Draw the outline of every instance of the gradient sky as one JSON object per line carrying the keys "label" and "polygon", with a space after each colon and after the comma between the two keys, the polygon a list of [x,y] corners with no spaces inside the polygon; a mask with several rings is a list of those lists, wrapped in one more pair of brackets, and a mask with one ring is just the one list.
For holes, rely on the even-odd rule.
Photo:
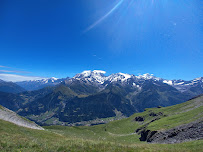
{"label": "gradient sky", "polygon": [[138,75],[138,74],[151,73],[158,77],[169,79],[180,79],[189,80],[203,76],[203,0],[62,0],[58,1],[54,0],[0,0],[0,74],[12,74],[29,76],[50,77],[70,77],[85,70],[103,70],[107,72],[107,75],[120,72]]}

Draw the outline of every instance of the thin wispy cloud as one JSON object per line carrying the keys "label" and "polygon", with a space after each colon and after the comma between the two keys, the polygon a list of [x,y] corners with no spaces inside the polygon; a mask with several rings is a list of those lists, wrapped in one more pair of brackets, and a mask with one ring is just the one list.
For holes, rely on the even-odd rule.
{"label": "thin wispy cloud", "polygon": [[43,79],[43,77],[33,76],[26,76],[22,74],[26,74],[31,73],[31,72],[20,70],[19,70],[15,68],[5,66],[1,65],[0,66],[0,79],[6,81],[10,81],[14,82],[23,81],[35,80],[39,80]]}
{"label": "thin wispy cloud", "polygon": [[0,73],[0,79],[6,81],[10,81],[15,82],[24,81],[35,80],[39,80],[44,79],[46,78],[34,76],[26,76],[14,74]]}
{"label": "thin wispy cloud", "polygon": [[0,68],[11,68],[6,66],[1,65],[0,64]]}
{"label": "thin wispy cloud", "polygon": [[84,33],[87,32],[93,28],[97,25],[99,24],[104,20],[118,8],[119,8],[119,7],[123,2],[125,0],[120,0],[110,11],[98,20],[91,25],[85,30],[84,29]]}
{"label": "thin wispy cloud", "polygon": [[32,73],[30,72],[24,71],[10,70],[0,70],[0,73]]}
{"label": "thin wispy cloud", "polygon": [[17,73],[15,74],[23,73],[21,74],[26,73],[32,73],[28,71],[25,71],[14,68],[2,65],[0,65],[0,73],[15,73],[13,74]]}

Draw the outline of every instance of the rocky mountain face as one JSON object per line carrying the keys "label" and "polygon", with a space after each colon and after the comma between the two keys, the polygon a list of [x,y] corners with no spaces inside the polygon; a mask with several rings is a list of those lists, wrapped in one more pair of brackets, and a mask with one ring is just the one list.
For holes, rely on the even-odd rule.
{"label": "rocky mountain face", "polygon": [[8,82],[1,80],[0,81],[0,91],[10,93],[19,93],[25,91],[25,89],[16,84],[12,82]]}
{"label": "rocky mountain face", "polygon": [[45,87],[53,86],[57,85],[66,79],[67,79],[69,78],[64,78],[60,79],[52,77],[53,78],[50,78],[39,80],[26,81],[16,82],[16,84],[20,86],[26,90],[29,91],[37,90],[41,89]]}
{"label": "rocky mountain face", "polygon": [[41,130],[45,130],[44,129],[33,122],[30,121],[18,115],[14,112],[0,105],[0,119],[13,123],[17,125],[33,129]]}
{"label": "rocky mountain face", "polygon": [[[181,103],[199,94],[203,93],[203,79],[201,78],[195,79],[191,81],[175,80],[167,80],[148,74],[137,76],[121,73],[113,74],[105,77],[105,71],[95,70],[93,71],[85,71],[79,74],[77,74],[72,78],[64,79],[62,82],[62,79],[50,80],[53,87],[46,87],[40,90],[33,91],[29,91],[18,94],[18,97],[13,97],[13,100],[19,98],[21,101],[17,108],[9,107],[9,108],[17,110],[19,114],[24,116],[39,123],[48,125],[53,124],[62,124],[66,125],[72,123],[83,121],[87,121],[99,118],[116,117],[118,113],[124,116],[129,116],[136,112],[142,112],[146,108],[161,106],[163,107]],[[12,96],[10,102],[8,99],[8,103],[12,103]],[[4,98],[4,106],[6,100]],[[1,102],[1,95],[0,100]]]}

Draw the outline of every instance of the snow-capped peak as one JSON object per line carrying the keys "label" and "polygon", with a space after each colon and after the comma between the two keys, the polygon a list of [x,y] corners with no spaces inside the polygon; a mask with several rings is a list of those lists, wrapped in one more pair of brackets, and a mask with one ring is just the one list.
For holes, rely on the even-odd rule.
{"label": "snow-capped peak", "polygon": [[165,83],[169,85],[173,85],[173,81],[171,80],[164,80],[163,83]]}
{"label": "snow-capped peak", "polygon": [[152,79],[154,77],[153,74],[146,73],[146,74],[141,75],[137,76],[137,78],[150,79]]}
{"label": "snow-capped peak", "polygon": [[49,79],[54,80],[58,80],[59,78],[52,77]]}
{"label": "snow-capped peak", "polygon": [[105,71],[99,70],[96,70],[92,71],[93,73],[100,74],[105,74],[107,72]]}
{"label": "snow-capped peak", "polygon": [[121,73],[111,74],[109,77],[108,75],[108,79],[107,77],[108,81],[113,82],[119,81],[123,82],[129,80],[127,79],[132,78],[133,75],[123,73],[119,72]]}
{"label": "snow-capped peak", "polygon": [[94,82],[96,81],[98,83],[103,84],[106,79],[106,76],[104,75],[106,72],[101,70],[97,70],[91,71],[92,70],[89,70],[85,71],[81,72],[83,73],[76,74],[73,78],[78,80],[82,79],[90,82]]}
{"label": "snow-capped peak", "polygon": [[92,70],[87,70],[85,71],[84,71],[81,73],[75,75],[74,78],[80,78],[91,77],[94,76],[92,77],[97,76],[102,76],[103,77],[106,72],[101,70],[97,70],[91,71]]}
{"label": "snow-capped peak", "polygon": [[83,75],[85,77],[87,77],[91,75],[91,70],[88,70],[84,71],[80,74]]}
{"label": "snow-capped peak", "polygon": [[136,78],[141,79],[150,80],[148,79],[153,79],[158,81],[162,79],[157,77],[156,77],[152,74],[147,73],[142,75],[136,76]]}
{"label": "snow-capped peak", "polygon": [[200,77],[193,80],[194,81],[202,81],[203,83],[203,77]]}

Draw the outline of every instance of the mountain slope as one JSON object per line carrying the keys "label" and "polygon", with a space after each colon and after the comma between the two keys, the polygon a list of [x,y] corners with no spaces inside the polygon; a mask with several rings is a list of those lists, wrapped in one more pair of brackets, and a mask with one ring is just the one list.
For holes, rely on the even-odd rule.
{"label": "mountain slope", "polygon": [[133,103],[133,104],[139,112],[143,111],[146,108],[150,108],[160,106],[164,106],[164,107],[173,105],[181,103],[188,100],[189,99],[194,96],[188,94],[184,94],[180,92],[176,89],[169,85],[163,83],[159,81],[147,80],[142,83],[142,88],[137,94],[132,96],[131,99]]}
{"label": "mountain slope", "polygon": [[[203,139],[203,112],[202,114],[203,108],[203,95],[200,96],[192,99],[184,103],[177,105],[169,107],[157,109],[148,109],[142,117],[145,119],[149,119],[145,121],[142,125],[143,126],[136,130],[139,133],[141,133],[141,137],[140,140],[145,140],[149,142],[168,143],[174,143],[193,140],[202,139]],[[149,118],[149,116],[145,114],[153,115],[154,117],[151,121]]]}
{"label": "mountain slope", "polygon": [[128,100],[116,93],[109,90],[107,90],[91,95],[82,95],[84,96],[79,95],[65,85],[59,85],[53,92],[26,105],[23,110],[19,111],[19,114],[24,116],[37,122],[43,124],[47,124],[60,123],[58,124],[65,123],[73,123],[83,121],[94,120],[92,119],[111,117],[116,116],[117,112],[120,112],[127,116],[131,115],[135,111],[133,106],[131,105],[129,100]]}
{"label": "mountain slope", "polygon": [[23,101],[19,95],[10,93],[2,92],[0,92],[0,105],[4,106],[5,107],[14,111],[16,111],[21,108]]}
{"label": "mountain slope", "polygon": [[21,93],[16,94],[3,92],[0,92],[0,105],[1,105],[7,108],[17,112],[17,111],[25,106],[27,105],[25,104],[31,103],[33,101],[43,97],[48,94],[52,92],[55,88],[56,87],[47,87],[42,89],[34,91],[25,91]]}
{"label": "mountain slope", "polygon": [[79,98],[77,97],[69,101],[63,112],[61,112],[59,116],[59,120],[69,122],[76,122],[93,120],[99,118],[103,118],[112,117],[116,116],[116,111],[118,111],[122,113],[127,116],[131,115],[134,111],[134,107],[130,105],[130,102],[124,98],[118,95],[111,92],[103,92],[101,93],[100,93],[83,98]]}
{"label": "mountain slope", "polygon": [[[117,142],[124,143],[133,143],[131,144],[140,143],[147,143],[142,141],[158,143],[173,143],[185,142],[184,145],[187,145],[189,141],[199,142],[199,150],[203,141],[202,131],[203,119],[203,95],[183,103],[176,105],[168,107],[150,108],[143,112],[134,114],[128,118],[110,122],[109,123],[90,127],[84,126],[79,127],[51,126],[46,128],[58,133],[69,136],[73,136],[77,138],[82,138],[90,140],[96,140],[103,139],[107,141]],[[194,141],[198,139],[200,141]],[[176,144],[172,145],[176,147]]]}
{"label": "mountain slope", "polygon": [[25,91],[25,89],[16,84],[12,82],[8,82],[1,80],[0,81],[0,90],[1,92],[14,93],[19,93]]}
{"label": "mountain slope", "polygon": [[[150,122],[147,129],[151,128],[153,130],[149,125],[154,125],[157,121],[157,128],[162,131],[161,127],[165,130],[181,125],[185,123],[187,124],[196,121],[198,117],[202,118],[202,102],[203,102],[201,98],[196,98],[187,102],[177,105],[171,107],[147,109],[145,112],[132,115],[131,117],[101,125],[93,126],[68,127],[64,126],[52,126],[46,127],[45,126],[46,130],[35,130],[22,127],[13,124],[2,120],[0,120],[0,151],[4,152],[9,151],[17,151],[15,150],[24,151],[76,151],[127,151],[151,151],[155,152],[158,151],[179,152],[202,151],[203,147],[203,141],[202,139],[186,142],[175,144],[148,144],[147,142],[143,142],[139,140],[140,134],[134,132],[140,128],[147,123]],[[157,118],[159,112],[160,117],[160,112],[166,113],[158,120],[152,121]],[[165,126],[158,122],[163,119],[170,120],[170,122],[165,121]],[[171,119],[171,117],[177,116],[180,119]],[[197,115],[198,111],[198,108],[200,108],[200,115]],[[144,121],[138,118],[143,116]],[[178,115],[182,113],[182,117],[178,116]],[[171,120],[175,122],[174,126]],[[198,116],[195,119],[194,115]],[[196,111],[197,113],[191,114]],[[200,99],[199,101],[195,99]]]}
{"label": "mountain slope", "polygon": [[30,121],[22,117],[21,117],[14,112],[0,105],[0,119],[3,120],[16,124],[16,125],[25,127],[33,129],[44,130],[44,129],[33,122]]}

